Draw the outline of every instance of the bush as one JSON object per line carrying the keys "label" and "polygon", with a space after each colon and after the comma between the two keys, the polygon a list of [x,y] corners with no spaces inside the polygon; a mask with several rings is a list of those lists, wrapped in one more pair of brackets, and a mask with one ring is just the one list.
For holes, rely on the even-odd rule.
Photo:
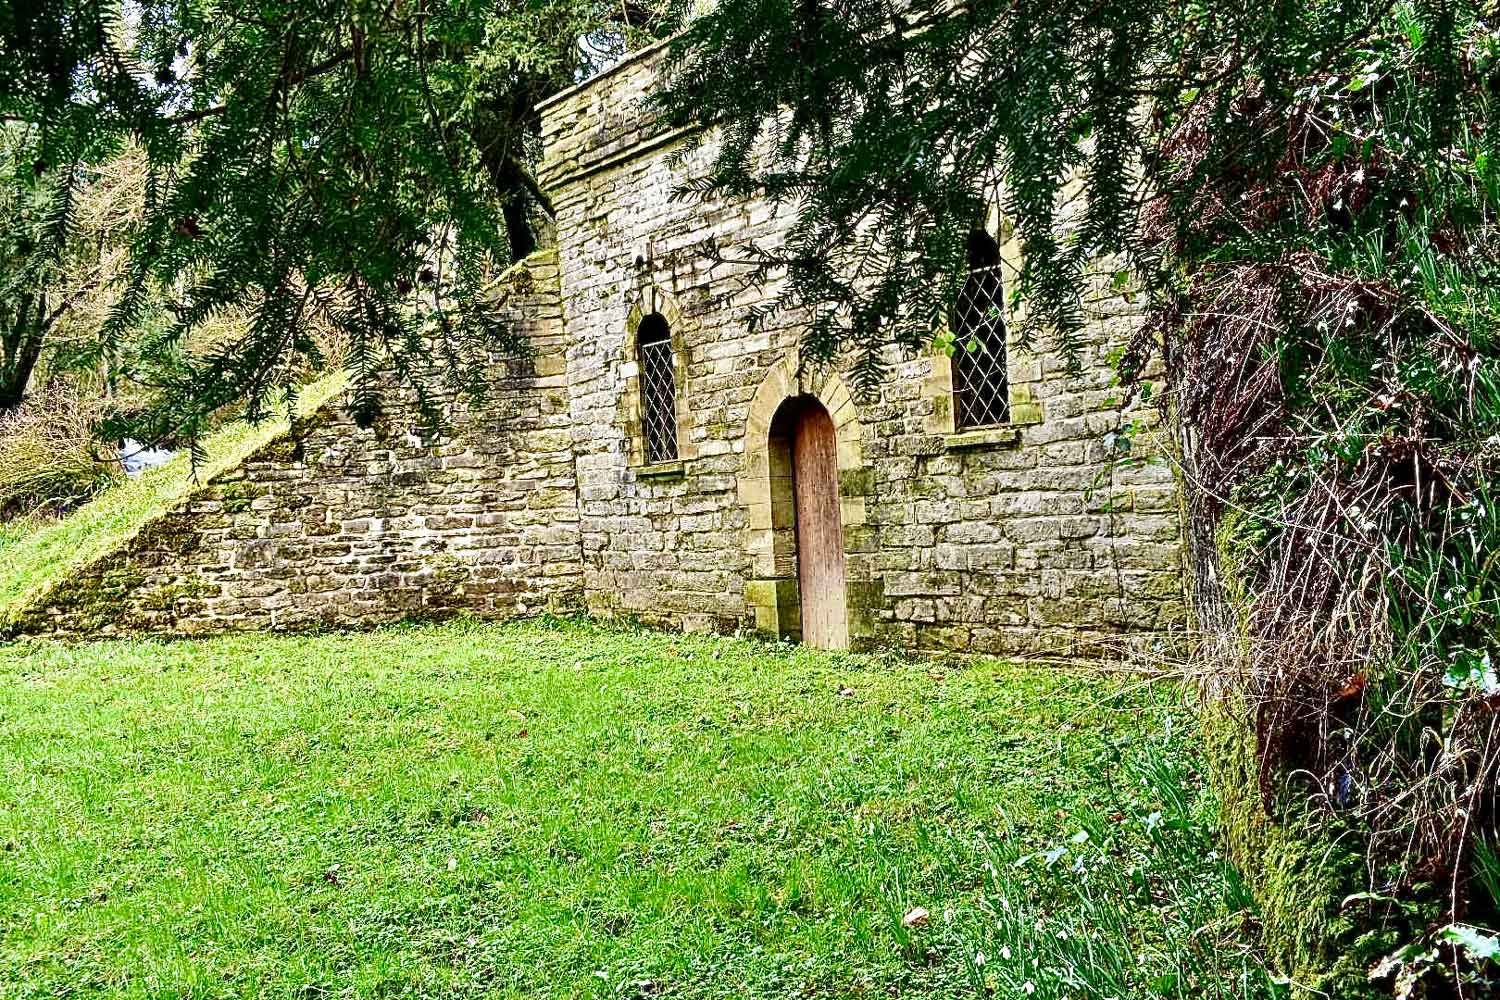
{"label": "bush", "polygon": [[91,426],[100,403],[63,384],[55,383],[29,397],[19,410],[0,416],[0,519],[22,515],[65,511],[89,499],[124,475],[116,456],[92,437]]}

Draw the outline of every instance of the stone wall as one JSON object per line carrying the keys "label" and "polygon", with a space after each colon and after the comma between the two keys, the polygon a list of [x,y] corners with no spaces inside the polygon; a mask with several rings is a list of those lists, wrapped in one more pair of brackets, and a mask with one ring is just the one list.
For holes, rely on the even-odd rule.
{"label": "stone wall", "polygon": [[[1088,654],[1155,637],[1183,620],[1177,487],[1147,412],[1120,411],[1109,359],[1139,323],[1128,304],[1101,291],[1097,319],[1082,335],[1082,375],[1071,374],[1057,344],[1009,345],[1010,423],[961,433],[954,426],[951,361],[943,354],[891,355],[885,383],[861,396],[840,370],[803,365],[796,349],[807,319],[787,311],[749,331],[746,315],[780,290],[745,288],[735,267],[710,264],[701,244],[777,246],[793,221],[791,209],[753,200],[674,198],[682,183],[703,173],[713,150],[689,133],[657,131],[643,108],[664,52],[657,46],[542,105],[546,158],[540,175],[557,208],[557,251],[535,257],[508,276],[508,309],[535,352],[526,364],[498,365],[490,402],[478,411],[450,399],[452,434],[433,444],[416,435],[417,415],[399,406],[375,429],[355,429],[337,404],[204,487],[34,606],[20,627],[28,631],[201,631],[365,623],[468,611],[488,618],[568,606],[690,630],[801,632],[789,448],[776,416],[788,399],[815,396],[834,421],[851,643],[1006,653]],[[650,313],[666,318],[676,369],[678,459],[647,465],[635,333]],[[1140,426],[1129,465],[1119,465],[1111,440],[1131,421]],[[1011,275],[1020,264],[1014,242],[1000,248]],[[1006,238],[998,213],[990,229]]]}
{"label": "stone wall", "polygon": [[[950,363],[945,356],[891,357],[890,377],[871,398],[855,398],[838,371],[809,371],[795,355],[805,318],[787,312],[749,332],[744,321],[750,308],[777,295],[777,287],[745,291],[731,266],[712,266],[697,249],[704,239],[775,247],[790,226],[792,209],[761,203],[672,198],[674,190],[704,171],[713,146],[693,146],[690,134],[657,132],[643,108],[664,51],[657,47],[544,104],[544,180],[557,207],[586,602],[594,614],[632,616],[675,627],[726,631],[753,624],[770,633],[797,632],[795,559],[786,553],[786,525],[770,417],[789,395],[816,394],[836,420],[840,442],[840,472],[852,637],[858,645],[886,643],[1003,653],[1079,653],[1172,628],[1182,620],[1180,530],[1173,470],[1151,437],[1152,414],[1120,412],[1109,359],[1138,322],[1124,302],[1107,303],[1084,335],[1083,375],[1071,376],[1056,344],[1011,350],[1011,425],[962,435],[953,428]],[[682,378],[678,414],[681,461],[647,466],[631,429],[639,422],[632,330],[642,311],[668,315]],[[1133,465],[1117,466],[1108,436],[1132,420],[1148,429],[1135,440]],[[1005,258],[1015,268],[1017,248],[1007,244]]]}
{"label": "stone wall", "polygon": [[337,399],[235,468],[208,481],[174,509],[143,526],[123,548],[87,566],[30,608],[19,624],[19,631],[78,633],[169,631],[188,634],[247,628],[281,629],[380,622],[407,617],[438,617],[461,611],[492,617],[580,605],[581,587],[574,478],[556,290],[556,254],[537,255],[503,278],[514,317],[537,351],[534,359],[497,363],[493,393],[478,411],[450,397],[444,407],[455,433],[435,443],[423,441],[415,408],[397,403],[368,431],[356,428]]}

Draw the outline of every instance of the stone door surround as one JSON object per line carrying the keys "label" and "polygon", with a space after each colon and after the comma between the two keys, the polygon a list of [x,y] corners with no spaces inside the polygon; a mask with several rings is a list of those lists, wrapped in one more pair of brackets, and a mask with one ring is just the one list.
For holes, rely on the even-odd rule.
{"label": "stone door surround", "polygon": [[[864,431],[852,393],[836,371],[808,369],[795,349],[770,367],[756,392],[747,414],[744,459],[738,485],[739,497],[747,518],[744,541],[751,569],[745,595],[759,632],[777,638],[801,639],[801,619],[798,586],[790,440],[772,423],[785,402],[800,397],[814,397],[829,413],[836,433],[840,510],[847,554],[851,532],[862,535],[867,521],[866,502],[872,478],[863,458]],[[847,580],[850,641],[854,644],[869,631],[867,615],[861,614],[868,574],[859,560],[849,559]]]}

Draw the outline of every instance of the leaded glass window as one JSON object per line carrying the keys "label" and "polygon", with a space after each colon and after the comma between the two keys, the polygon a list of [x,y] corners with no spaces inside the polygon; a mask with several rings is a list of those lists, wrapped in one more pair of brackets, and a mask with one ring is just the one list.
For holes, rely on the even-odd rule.
{"label": "leaded glass window", "polygon": [[645,443],[646,461],[650,464],[675,460],[678,456],[675,365],[668,323],[659,313],[653,313],[643,318],[637,330],[637,343],[642,425]]}
{"label": "leaded glass window", "polygon": [[1006,330],[1003,318],[1003,289],[999,248],[993,238],[981,230],[975,230],[969,236],[967,258],[969,271],[954,307],[952,321],[954,338],[953,381],[956,427],[960,430],[1003,424],[1009,420],[1008,381],[1006,350]]}

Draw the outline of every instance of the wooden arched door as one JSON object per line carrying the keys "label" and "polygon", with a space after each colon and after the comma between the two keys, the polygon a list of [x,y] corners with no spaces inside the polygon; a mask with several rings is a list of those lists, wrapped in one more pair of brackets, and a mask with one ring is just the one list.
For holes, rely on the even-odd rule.
{"label": "wooden arched door", "polygon": [[848,647],[848,626],[845,559],[839,497],[836,430],[829,413],[815,398],[807,397],[796,414],[792,438],[792,465],[798,576],[803,642],[818,648],[841,649]]}

